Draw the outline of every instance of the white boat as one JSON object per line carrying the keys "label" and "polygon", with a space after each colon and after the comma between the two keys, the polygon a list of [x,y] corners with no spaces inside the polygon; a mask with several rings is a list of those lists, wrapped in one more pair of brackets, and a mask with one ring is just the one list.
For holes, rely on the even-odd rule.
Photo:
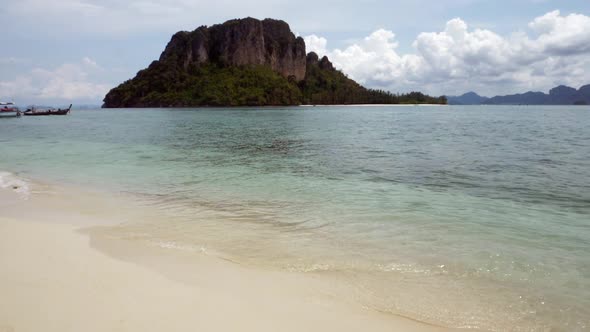
{"label": "white boat", "polygon": [[18,107],[12,102],[0,102],[0,117],[18,117],[22,115],[22,113]]}

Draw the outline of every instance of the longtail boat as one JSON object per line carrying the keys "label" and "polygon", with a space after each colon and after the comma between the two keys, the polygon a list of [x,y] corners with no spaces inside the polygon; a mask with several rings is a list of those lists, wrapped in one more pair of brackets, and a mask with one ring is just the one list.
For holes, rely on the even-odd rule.
{"label": "longtail boat", "polygon": [[58,115],[66,115],[70,112],[72,105],[71,103],[68,108],[64,109],[59,108],[56,110],[52,108],[42,109],[37,109],[33,107],[29,109],[26,110],[23,114],[26,116],[37,116]]}

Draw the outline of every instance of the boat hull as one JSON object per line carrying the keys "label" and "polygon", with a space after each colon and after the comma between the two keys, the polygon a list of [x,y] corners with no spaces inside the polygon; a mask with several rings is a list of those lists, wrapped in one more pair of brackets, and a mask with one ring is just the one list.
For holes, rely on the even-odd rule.
{"label": "boat hull", "polygon": [[70,105],[70,107],[66,109],[51,110],[39,111],[32,110],[28,110],[23,113],[26,116],[38,116],[59,115],[66,115],[70,112],[72,105]]}
{"label": "boat hull", "polygon": [[19,111],[0,111],[0,117],[19,117],[23,114]]}
{"label": "boat hull", "polygon": [[49,112],[25,112],[24,115],[27,116],[47,116],[52,114]]}

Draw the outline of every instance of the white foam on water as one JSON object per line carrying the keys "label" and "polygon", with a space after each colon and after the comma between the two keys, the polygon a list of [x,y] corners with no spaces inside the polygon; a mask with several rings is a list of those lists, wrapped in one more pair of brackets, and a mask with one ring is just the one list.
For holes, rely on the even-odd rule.
{"label": "white foam on water", "polygon": [[29,182],[25,179],[19,177],[12,173],[0,171],[0,189],[11,190],[17,194],[21,199],[27,200],[30,196],[31,192],[30,191],[30,186]]}
{"label": "white foam on water", "polygon": [[199,252],[205,254],[207,254],[207,249],[204,247],[198,247],[187,245],[183,245],[176,242],[170,241],[157,241],[153,243],[160,248],[168,249],[183,250],[181,251]]}

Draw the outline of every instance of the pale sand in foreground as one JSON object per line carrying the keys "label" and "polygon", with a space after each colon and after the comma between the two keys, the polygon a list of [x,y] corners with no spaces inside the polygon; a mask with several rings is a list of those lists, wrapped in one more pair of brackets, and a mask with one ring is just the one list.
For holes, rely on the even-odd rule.
{"label": "pale sand in foreground", "polygon": [[[100,215],[91,209],[82,207],[66,211],[63,207],[78,204],[56,203],[56,197],[46,201],[37,197],[17,202],[0,190],[0,232],[0,332],[51,331],[312,331],[443,331],[447,330],[389,314],[380,313],[356,304],[339,300],[321,291],[321,283],[305,275],[260,270],[241,266],[205,255],[190,258],[171,255],[153,250],[128,247],[94,239],[92,245],[87,231],[78,231],[86,226],[92,226]],[[117,251],[124,260],[113,258]],[[160,262],[162,269],[152,268]]]}

